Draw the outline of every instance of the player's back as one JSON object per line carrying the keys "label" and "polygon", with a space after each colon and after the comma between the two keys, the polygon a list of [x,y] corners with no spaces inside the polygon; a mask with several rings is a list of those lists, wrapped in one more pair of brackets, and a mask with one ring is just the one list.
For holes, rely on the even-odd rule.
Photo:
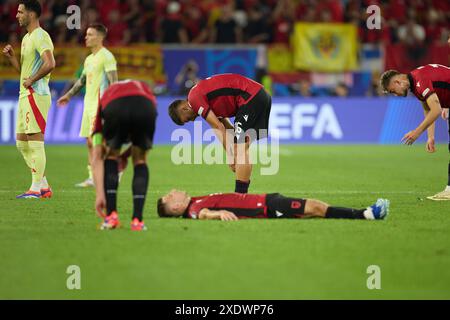
{"label": "player's back", "polygon": [[227,88],[232,89],[239,89],[245,91],[255,91],[261,88],[262,85],[248,78],[238,74],[226,73],[228,74],[218,74],[199,81],[198,86],[202,87],[208,91],[213,91]]}
{"label": "player's back", "polygon": [[144,82],[133,80],[123,80],[115,83],[109,86],[107,90],[104,93],[101,99],[101,105],[103,108],[108,105],[112,101],[123,97],[132,96],[143,96],[152,101],[153,105],[156,106],[156,100],[153,94],[151,89]]}
{"label": "player's back", "polygon": [[[190,90],[188,98],[189,102],[193,104],[197,101],[206,101],[208,105],[214,112],[217,116],[224,117],[234,116],[238,108],[246,103],[261,90],[262,85],[246,77],[236,74],[218,74],[200,81]],[[201,106],[193,106],[198,108]]]}
{"label": "player's back", "polygon": [[450,68],[446,66],[438,64],[429,64],[417,68],[410,73],[412,82],[411,85],[411,90],[418,99],[425,101],[431,94],[436,93],[440,101],[442,107],[446,108],[450,108]]}

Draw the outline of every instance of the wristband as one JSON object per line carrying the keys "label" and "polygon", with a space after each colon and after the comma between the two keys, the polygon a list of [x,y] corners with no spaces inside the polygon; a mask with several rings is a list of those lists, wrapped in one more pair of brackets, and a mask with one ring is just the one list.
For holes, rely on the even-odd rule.
{"label": "wristband", "polygon": [[102,133],[95,133],[92,138],[92,142],[94,147],[98,145],[101,145],[103,142],[103,137]]}

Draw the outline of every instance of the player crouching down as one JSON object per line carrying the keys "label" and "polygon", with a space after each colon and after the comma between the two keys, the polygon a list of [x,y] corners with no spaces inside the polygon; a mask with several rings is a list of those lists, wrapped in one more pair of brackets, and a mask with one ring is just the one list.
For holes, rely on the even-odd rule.
{"label": "player crouching down", "polygon": [[356,219],[378,220],[383,219],[389,214],[389,200],[385,199],[378,199],[376,203],[364,209],[355,209],[349,208],[333,207],[319,200],[292,198],[286,197],[278,193],[268,194],[242,194],[238,193],[218,194],[213,194],[205,196],[192,197],[183,191],[173,190],[158,200],[157,207],[158,213],[160,217],[180,217],[207,220],[219,220],[228,221],[246,218],[301,218],[308,217]]}
{"label": "player crouching down", "polygon": [[[146,230],[143,220],[143,209],[149,181],[149,172],[146,162],[147,153],[152,146],[157,114],[156,107],[156,101],[150,89],[143,82],[127,80],[113,84],[107,89],[100,100],[93,136],[93,169],[96,192],[96,201],[95,205],[98,215],[104,219],[100,229],[115,229],[120,225],[117,210],[117,192],[119,179],[118,174],[118,162],[121,146],[126,143],[131,142],[131,152],[134,168],[134,174],[132,183],[133,203],[133,212],[131,229],[137,231]],[[102,140],[107,142],[105,148]],[[106,215],[103,213],[106,206]]]}

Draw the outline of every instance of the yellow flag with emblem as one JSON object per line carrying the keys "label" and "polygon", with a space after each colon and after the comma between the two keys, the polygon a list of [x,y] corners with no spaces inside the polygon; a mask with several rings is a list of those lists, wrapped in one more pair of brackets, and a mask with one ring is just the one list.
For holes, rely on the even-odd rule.
{"label": "yellow flag with emblem", "polygon": [[349,71],[357,69],[358,65],[357,52],[358,52],[357,31],[356,26],[349,24],[327,23],[296,23],[291,41],[293,49],[293,62],[295,68],[303,70],[329,72],[334,72]]}

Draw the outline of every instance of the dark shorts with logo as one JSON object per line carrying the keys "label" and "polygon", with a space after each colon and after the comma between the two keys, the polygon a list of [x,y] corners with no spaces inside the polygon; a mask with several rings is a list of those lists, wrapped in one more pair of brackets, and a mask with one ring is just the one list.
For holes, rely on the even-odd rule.
{"label": "dark shorts with logo", "polygon": [[234,127],[235,143],[243,143],[246,141],[246,137],[249,137],[249,142],[265,138],[268,136],[269,119],[271,108],[271,96],[262,88],[247,104],[240,107],[235,115]]}
{"label": "dark shorts with logo", "polygon": [[266,197],[267,214],[268,218],[303,218],[305,210],[306,199],[294,198],[286,197],[278,193],[273,193],[271,194],[267,194]]}
{"label": "dark shorts with logo", "polygon": [[156,108],[150,100],[142,96],[127,96],[112,101],[106,106],[102,112],[102,116],[104,120],[103,131],[104,137],[108,146],[116,150],[120,149],[123,144],[130,142],[134,145],[144,150],[149,150],[152,146],[155,129],[155,125],[157,114]]}

